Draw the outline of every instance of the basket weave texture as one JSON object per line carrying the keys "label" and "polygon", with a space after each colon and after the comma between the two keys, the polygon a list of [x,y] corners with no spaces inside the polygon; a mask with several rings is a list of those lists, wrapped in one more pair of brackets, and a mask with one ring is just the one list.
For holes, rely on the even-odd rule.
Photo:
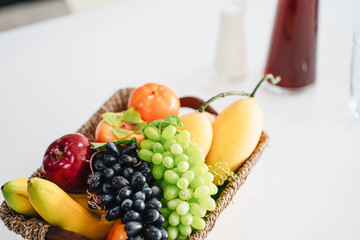
{"label": "basket weave texture", "polygon": [[[269,139],[267,135],[263,132],[256,148],[252,154],[242,165],[236,173],[236,179],[229,178],[229,182],[216,201],[216,209],[205,216],[206,225],[204,229],[194,232],[189,238],[189,240],[201,240],[205,239],[207,235],[213,228],[217,219],[232,200],[240,186],[244,183],[252,168],[258,161],[262,153],[267,146]],[[8,228],[10,230],[21,235],[24,239],[35,240],[46,240],[46,234],[51,226],[42,219],[32,218],[30,219],[13,211],[4,201],[1,205],[0,210],[0,217]],[[119,112],[126,109],[129,96],[134,89],[132,87],[120,90],[113,95],[77,132],[81,133],[86,136],[91,140],[94,141],[95,128],[101,119],[101,114],[105,112]],[[39,169],[30,177],[42,177],[41,169]]]}

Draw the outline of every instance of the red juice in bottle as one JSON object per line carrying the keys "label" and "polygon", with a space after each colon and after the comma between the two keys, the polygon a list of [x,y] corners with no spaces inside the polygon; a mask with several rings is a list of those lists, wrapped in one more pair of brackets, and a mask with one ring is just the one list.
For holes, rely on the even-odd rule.
{"label": "red juice in bottle", "polygon": [[264,74],[271,73],[275,76],[281,76],[281,81],[276,85],[283,88],[291,90],[299,89],[312,84],[315,80],[316,66],[316,46],[317,38],[318,4],[318,0],[279,0],[277,10],[273,32],[265,72]]}

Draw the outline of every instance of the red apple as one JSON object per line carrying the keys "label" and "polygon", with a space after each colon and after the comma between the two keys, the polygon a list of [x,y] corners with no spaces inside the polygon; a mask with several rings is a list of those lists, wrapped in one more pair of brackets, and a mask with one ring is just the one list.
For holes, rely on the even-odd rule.
{"label": "red apple", "polygon": [[53,182],[66,191],[73,192],[80,192],[85,190],[87,186],[86,178],[90,172],[90,165],[89,161],[90,155],[90,140],[82,134],[75,133],[77,134],[68,134],[56,140],[50,144],[45,153],[43,160],[42,169],[44,177],[48,180]]}

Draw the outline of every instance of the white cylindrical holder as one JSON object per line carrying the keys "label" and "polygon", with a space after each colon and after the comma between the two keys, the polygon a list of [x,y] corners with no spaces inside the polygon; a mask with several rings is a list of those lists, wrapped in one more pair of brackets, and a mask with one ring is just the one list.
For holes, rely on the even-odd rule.
{"label": "white cylindrical holder", "polygon": [[220,25],[215,59],[214,64],[215,70],[219,76],[229,79],[239,79],[245,76],[246,72],[245,26],[245,0],[223,0],[220,9]]}

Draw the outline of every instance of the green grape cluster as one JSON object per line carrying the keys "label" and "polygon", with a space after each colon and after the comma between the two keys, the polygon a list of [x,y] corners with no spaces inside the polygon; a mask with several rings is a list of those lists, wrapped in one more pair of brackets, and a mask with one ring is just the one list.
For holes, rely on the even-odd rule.
{"label": "green grape cluster", "polygon": [[140,143],[139,157],[143,160],[152,163],[152,173],[157,182],[163,190],[164,196],[162,200],[163,205],[161,212],[166,220],[164,224],[168,231],[168,239],[187,239],[193,230],[202,230],[205,226],[205,222],[203,219],[207,211],[213,211],[216,205],[214,199],[210,197],[218,192],[217,185],[212,183],[214,178],[205,163],[205,157],[200,147],[190,141],[190,133],[186,130],[180,131],[173,124],[161,129],[155,126],[145,127],[144,132],[146,139]]}

